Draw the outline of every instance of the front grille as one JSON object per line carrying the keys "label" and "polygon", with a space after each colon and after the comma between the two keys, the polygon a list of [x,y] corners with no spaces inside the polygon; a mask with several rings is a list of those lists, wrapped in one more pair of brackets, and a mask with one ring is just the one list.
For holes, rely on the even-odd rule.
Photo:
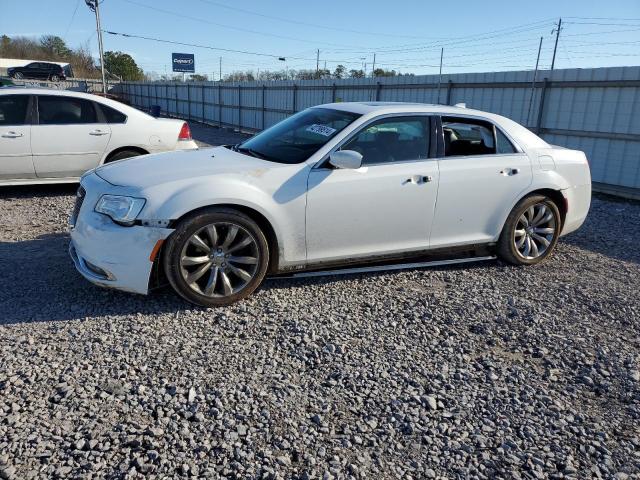
{"label": "front grille", "polygon": [[74,207],[69,220],[69,224],[73,227],[75,224],[83,202],[85,197],[86,193],[85,189],[80,185],[77,192]]}

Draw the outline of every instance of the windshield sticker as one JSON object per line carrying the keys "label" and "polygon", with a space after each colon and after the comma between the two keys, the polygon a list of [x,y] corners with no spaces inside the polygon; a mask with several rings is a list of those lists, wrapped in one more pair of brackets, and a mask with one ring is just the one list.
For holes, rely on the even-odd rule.
{"label": "windshield sticker", "polygon": [[336,129],[332,128],[328,126],[317,124],[313,124],[306,128],[306,131],[318,134],[324,136],[328,137],[329,136],[336,132]]}

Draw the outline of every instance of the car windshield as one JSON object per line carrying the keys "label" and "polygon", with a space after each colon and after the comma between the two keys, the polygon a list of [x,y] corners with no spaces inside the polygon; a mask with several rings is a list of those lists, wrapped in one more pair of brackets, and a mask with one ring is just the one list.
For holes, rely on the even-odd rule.
{"label": "car windshield", "polygon": [[345,111],[322,108],[310,108],[294,115],[258,134],[234,148],[236,151],[274,162],[292,164],[300,163],[306,160],[342,130],[361,115]]}

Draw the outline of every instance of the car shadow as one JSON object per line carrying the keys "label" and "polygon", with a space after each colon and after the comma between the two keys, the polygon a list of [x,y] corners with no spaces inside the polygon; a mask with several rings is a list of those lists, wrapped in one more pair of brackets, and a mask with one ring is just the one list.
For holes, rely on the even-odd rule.
{"label": "car shadow", "polygon": [[[182,310],[207,310],[206,308],[196,307],[179,298],[168,286],[155,290],[148,296],[127,293],[95,286],[83,278],[76,270],[68,253],[69,235],[65,233],[43,235],[35,239],[15,242],[0,242],[0,270],[3,274],[0,280],[0,325],[6,325],[35,322],[70,321],[96,317],[108,318],[118,316],[157,315],[178,312]],[[359,277],[376,277],[390,274],[386,271],[306,278],[290,278],[276,277],[267,279],[260,290],[267,294],[271,290],[278,290],[294,287],[332,284]],[[462,268],[496,268],[496,261],[437,267],[436,270],[452,270]],[[212,309],[221,312],[226,309]]]}

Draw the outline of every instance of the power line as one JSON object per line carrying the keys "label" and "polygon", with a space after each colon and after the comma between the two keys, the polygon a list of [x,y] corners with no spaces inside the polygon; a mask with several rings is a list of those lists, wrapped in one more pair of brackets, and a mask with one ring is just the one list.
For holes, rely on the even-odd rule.
{"label": "power line", "polygon": [[[306,39],[271,33],[230,25],[215,22],[202,18],[195,17],[145,4],[132,0],[121,0],[127,3],[158,12],[176,17],[176,16],[190,20],[217,26],[223,28],[249,33],[282,39],[314,44],[324,44],[334,46],[342,46],[345,44],[338,44],[320,41],[314,41]],[[360,49],[364,47],[356,47]]]}
{"label": "power line", "polygon": [[72,14],[71,19],[67,27],[63,36],[64,39],[67,40],[67,36],[71,26],[73,22],[81,0],[77,0],[76,5]]}
{"label": "power line", "polygon": [[277,58],[281,57],[280,55],[257,52],[242,50],[230,49],[219,47],[215,47],[204,45],[181,42],[161,39],[157,38],[111,31],[103,30],[103,32],[112,35],[134,38],[163,43],[207,49],[217,51],[221,51],[266,57]]}
{"label": "power line", "polygon": [[393,34],[383,33],[378,31],[374,32],[370,31],[365,31],[335,27],[285,18],[261,13],[223,4],[209,0],[197,0],[203,3],[218,7],[247,14],[278,21],[305,26],[335,31],[380,37],[381,36],[388,37],[425,39],[434,37],[415,36],[411,35]]}

